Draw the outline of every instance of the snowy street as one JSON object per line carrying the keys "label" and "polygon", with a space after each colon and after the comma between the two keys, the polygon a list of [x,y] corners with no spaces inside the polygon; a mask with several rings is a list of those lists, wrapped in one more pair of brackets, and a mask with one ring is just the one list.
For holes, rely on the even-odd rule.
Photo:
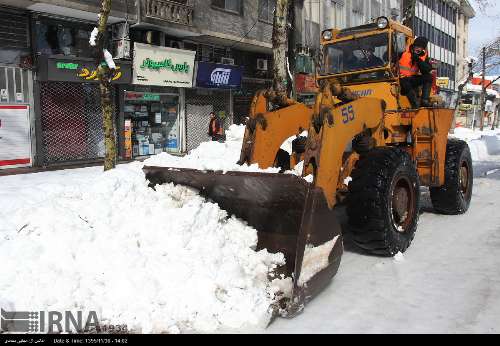
{"label": "snowy street", "polygon": [[[253,251],[256,244],[256,232],[242,221],[228,217],[218,206],[198,196],[197,192],[180,186],[164,185],[154,191],[148,187],[139,162],[120,166],[112,172],[103,173],[100,167],[23,175],[0,177],[0,306],[11,311],[27,309],[37,311],[95,310],[107,323],[126,324],[132,332],[152,333],[224,332],[311,333],[388,333],[461,332],[498,333],[500,323],[500,214],[498,208],[500,185],[500,135],[496,132],[481,133],[459,129],[455,135],[468,141],[474,161],[476,178],[472,206],[467,214],[460,216],[442,216],[434,213],[428,193],[424,188],[420,226],[412,246],[404,255],[388,258],[366,256],[354,246],[345,227],[345,252],[339,273],[325,291],[305,307],[305,312],[293,319],[278,318],[266,329],[270,319],[269,307],[275,302],[277,292],[288,289],[287,279],[270,281],[267,274],[283,262],[283,256]],[[244,127],[232,127],[226,143],[206,142],[183,159],[164,154],[150,158],[145,164],[162,166],[257,171],[257,167],[241,167],[233,164],[238,158]],[[341,206],[336,212],[342,223],[347,223]]]}
{"label": "snowy street", "polygon": [[500,327],[500,216],[498,212],[500,189],[500,170],[484,178],[485,172],[500,168],[500,159],[495,162],[483,163],[477,166],[477,171],[482,177],[476,180],[472,206],[468,213],[462,216],[444,216],[433,214],[429,196],[424,197],[423,211],[416,237],[411,247],[402,259],[383,259],[360,254],[349,241],[345,242],[346,249],[340,271],[327,289],[307,306],[304,313],[292,320],[277,319],[267,330],[271,333],[477,333],[500,333]]}

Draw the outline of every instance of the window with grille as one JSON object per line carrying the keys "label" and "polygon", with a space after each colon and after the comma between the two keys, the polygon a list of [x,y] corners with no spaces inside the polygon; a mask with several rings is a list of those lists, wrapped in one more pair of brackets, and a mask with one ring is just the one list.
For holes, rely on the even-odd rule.
{"label": "window with grille", "polygon": [[0,49],[24,49],[29,48],[30,42],[29,38],[28,23],[28,18],[24,15],[11,12],[5,12],[0,10]]}
{"label": "window with grille", "polygon": [[276,0],[259,0],[259,14],[258,18],[263,21],[269,22],[273,22],[274,12],[276,5]]}
{"label": "window with grille", "polygon": [[212,0],[212,6],[240,14],[242,13],[242,0]]}

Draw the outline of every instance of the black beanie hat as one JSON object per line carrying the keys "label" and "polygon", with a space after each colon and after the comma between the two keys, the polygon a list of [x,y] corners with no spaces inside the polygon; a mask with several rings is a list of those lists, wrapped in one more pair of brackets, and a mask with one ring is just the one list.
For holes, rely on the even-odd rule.
{"label": "black beanie hat", "polygon": [[429,41],[427,38],[423,37],[419,37],[417,38],[416,38],[413,45],[417,47],[421,47],[422,48],[427,49],[427,48]]}

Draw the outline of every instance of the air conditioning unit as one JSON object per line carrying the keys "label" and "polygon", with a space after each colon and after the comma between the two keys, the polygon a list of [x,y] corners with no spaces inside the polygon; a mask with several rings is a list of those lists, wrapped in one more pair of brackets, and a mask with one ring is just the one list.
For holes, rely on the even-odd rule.
{"label": "air conditioning unit", "polygon": [[260,71],[268,71],[268,60],[266,59],[257,59],[257,70]]}
{"label": "air conditioning unit", "polygon": [[130,55],[131,47],[131,43],[129,37],[129,30],[130,28],[128,23],[119,23],[112,26],[112,37],[114,57],[116,59],[131,59],[131,53]]}
{"label": "air conditioning unit", "polygon": [[122,40],[117,40],[113,42],[114,48],[114,58],[117,59],[131,59],[131,53],[130,55],[131,49],[131,43],[129,39],[120,39]]}
{"label": "air conditioning unit", "polygon": [[221,58],[220,61],[221,64],[230,65],[235,65],[235,59],[231,58]]}

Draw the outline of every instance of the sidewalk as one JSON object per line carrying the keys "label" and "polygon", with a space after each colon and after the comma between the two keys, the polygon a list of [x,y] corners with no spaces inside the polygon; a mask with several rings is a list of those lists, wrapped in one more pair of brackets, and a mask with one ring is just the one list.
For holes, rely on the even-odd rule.
{"label": "sidewalk", "polygon": [[[104,160],[94,160],[92,161],[86,161],[67,163],[63,163],[40,167],[30,167],[20,168],[4,169],[0,169],[0,176],[6,176],[26,174],[55,171],[62,170],[67,170],[83,168],[89,167],[104,166]],[[151,157],[146,155],[145,157],[141,157],[134,160],[120,160],[116,163],[119,165],[124,164],[131,163],[135,161],[144,161]],[[170,155],[177,156],[183,156],[186,154],[170,153]]]}

